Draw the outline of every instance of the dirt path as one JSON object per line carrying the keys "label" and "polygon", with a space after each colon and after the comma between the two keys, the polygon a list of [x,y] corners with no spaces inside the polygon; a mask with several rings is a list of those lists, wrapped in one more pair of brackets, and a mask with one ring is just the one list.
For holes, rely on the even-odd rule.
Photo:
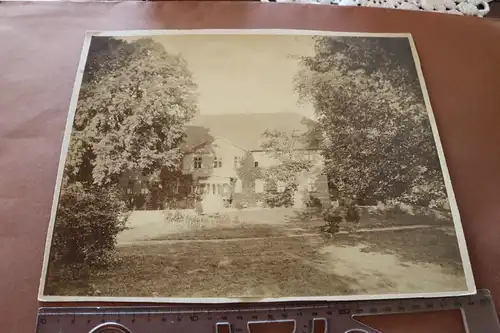
{"label": "dirt path", "polygon": [[425,263],[417,263],[402,261],[395,255],[376,252],[363,252],[364,245],[342,247],[333,245],[328,245],[320,249],[320,253],[326,256],[327,263],[315,266],[319,269],[340,276],[351,277],[345,282],[349,283],[349,287],[359,293],[369,292],[371,294],[396,293],[400,292],[411,293],[420,293],[423,289],[427,292],[438,292],[462,290],[466,290],[466,284],[462,276],[458,276],[447,271],[438,265]]}

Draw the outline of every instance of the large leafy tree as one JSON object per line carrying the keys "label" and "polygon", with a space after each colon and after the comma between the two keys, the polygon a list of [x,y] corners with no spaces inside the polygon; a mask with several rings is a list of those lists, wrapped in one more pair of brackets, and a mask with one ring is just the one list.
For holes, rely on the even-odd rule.
{"label": "large leafy tree", "polygon": [[[162,178],[168,179],[172,174],[177,175],[181,153],[180,146],[184,133],[184,125],[196,112],[195,85],[186,63],[180,56],[167,53],[161,45],[149,39],[139,39],[131,42],[107,37],[97,37],[92,39],[79,96],[66,163],[66,168],[60,195],[51,251],[51,264],[49,272],[49,288],[63,287],[69,281],[78,280],[88,284],[88,274],[79,274],[113,263],[116,236],[123,228],[125,222],[123,194],[118,195],[116,189],[124,178],[135,187],[140,180],[136,175],[148,175],[153,182],[147,186],[156,190],[155,195],[161,196]],[[161,198],[151,197],[151,206],[155,206]]]}
{"label": "large leafy tree", "polygon": [[445,191],[438,158],[435,150],[433,138],[407,39],[393,38],[345,38],[317,37],[314,56],[302,58],[302,70],[297,74],[296,85],[300,98],[313,103],[318,120],[318,128],[323,136],[322,142],[327,172],[331,186],[336,189],[340,197],[352,200],[378,199],[382,201],[397,200],[417,204],[427,204],[445,199]]}
{"label": "large leafy tree", "polygon": [[303,146],[304,134],[288,133],[276,130],[266,130],[262,135],[262,139],[261,148],[267,151],[270,157],[280,162],[262,169],[262,176],[267,182],[272,183],[281,182],[287,187],[296,187],[296,177],[298,173],[310,169],[312,165],[312,161],[308,159]]}
{"label": "large leafy tree", "polygon": [[[277,162],[261,169],[261,176],[266,183],[265,200],[271,206],[287,206],[293,204],[293,196],[298,187],[297,177],[301,172],[309,171],[312,166],[313,162],[307,158],[307,153],[304,149],[306,134],[288,133],[276,130],[266,130],[262,135],[262,139],[261,148],[267,151],[269,156]],[[282,192],[278,191],[278,186],[283,186]]]}
{"label": "large leafy tree", "polygon": [[159,174],[163,169],[175,170],[178,166],[182,153],[179,147],[184,135],[184,124],[192,118],[197,111],[195,84],[183,58],[166,52],[162,45],[150,39],[140,39],[130,42],[107,37],[97,37],[92,40],[79,98],[69,150],[66,173],[69,178],[76,181],[82,181],[100,186],[117,184],[121,175],[126,173]]}

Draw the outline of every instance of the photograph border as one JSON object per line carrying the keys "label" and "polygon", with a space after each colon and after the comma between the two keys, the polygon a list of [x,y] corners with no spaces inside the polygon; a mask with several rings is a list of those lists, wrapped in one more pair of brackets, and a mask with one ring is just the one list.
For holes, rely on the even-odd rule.
{"label": "photograph border", "polygon": [[[469,295],[477,293],[459,211],[440,138],[417,51],[415,43],[410,33],[381,33],[349,32],[283,29],[207,29],[163,30],[88,31],[85,36],[71,98],[60,155],[48,229],[44,250],[43,264],[37,300],[47,302],[73,301],[84,302],[144,302],[167,303],[243,303],[266,302],[299,301],[346,301],[392,299],[413,298],[432,298]],[[410,46],[413,59],[433,135],[434,142],[438,155],[448,198],[461,258],[467,290],[461,291],[443,292],[352,295],[297,297],[262,298],[254,297],[201,298],[191,297],[182,298],[164,297],[119,297],[83,296],[54,296],[44,295],[52,238],[55,226],[55,221],[65,165],[81,86],[89,49],[92,37],[159,36],[170,35],[290,35],[358,37],[407,38]]]}

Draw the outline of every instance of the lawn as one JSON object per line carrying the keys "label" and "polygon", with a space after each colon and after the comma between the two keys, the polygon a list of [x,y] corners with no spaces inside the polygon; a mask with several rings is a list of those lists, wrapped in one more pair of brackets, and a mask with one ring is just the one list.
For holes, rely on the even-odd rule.
{"label": "lawn", "polygon": [[287,238],[277,241],[272,239],[246,240],[235,242],[205,243],[203,242],[128,246],[118,249],[121,263],[112,270],[104,271],[89,280],[101,296],[142,296],[149,297],[156,295],[167,297],[277,297],[286,295],[299,296],[307,296],[331,294],[349,294],[348,282],[349,278],[335,276],[315,269],[316,264],[321,263],[322,257],[312,245],[302,239]]}
{"label": "lawn", "polygon": [[285,228],[274,227],[264,224],[257,224],[253,225],[247,224],[242,224],[237,227],[225,227],[201,229],[196,231],[185,231],[151,238],[151,240],[199,240],[222,239],[248,238],[275,237],[280,237],[286,235],[287,233]]}
{"label": "lawn", "polygon": [[341,246],[353,246],[359,244],[363,244],[367,246],[362,251],[393,254],[397,255],[401,260],[416,263],[426,263],[439,265],[445,270],[449,271],[453,274],[458,274],[463,273],[463,267],[461,262],[459,249],[456,237],[452,230],[444,230],[441,228],[428,228],[424,229],[402,230],[389,230],[381,232],[369,232],[347,235],[335,235],[333,242]]}
{"label": "lawn", "polygon": [[[318,214],[312,214],[308,211],[291,208],[276,208],[274,209],[261,209],[233,210],[210,216],[204,215],[197,215],[192,211],[134,211],[128,219],[126,230],[120,233],[117,238],[118,244],[128,245],[146,240],[215,239],[260,237],[269,237],[307,233],[320,233],[325,223]],[[453,221],[446,219],[439,219],[429,215],[413,215],[402,212],[397,213],[391,212],[369,212],[365,209],[361,215],[361,219],[357,226],[359,228],[371,228],[424,225],[437,226],[453,226]],[[176,214],[185,214],[185,218],[180,220],[169,216],[165,213]],[[343,222],[340,229],[349,230],[350,224]],[[192,233],[196,230],[199,234]]]}
{"label": "lawn", "polygon": [[[266,297],[338,295],[364,293],[372,291],[363,284],[375,282],[376,292],[387,293],[401,290],[401,282],[412,279],[416,289],[427,276],[433,276],[432,288],[454,289],[461,285],[461,263],[455,237],[441,228],[370,232],[351,234],[336,235],[330,238],[320,234],[288,237],[285,225],[249,225],[244,227],[232,228],[222,227],[170,235],[157,240],[153,244],[146,242],[121,246],[117,250],[119,261],[115,266],[92,275],[88,281],[75,281],[71,285],[57,286],[57,293],[64,295],[136,296],[189,297]],[[388,258],[391,259],[389,268],[377,264]],[[363,280],[360,273],[371,275]],[[417,271],[420,276],[408,276]],[[370,257],[360,260],[367,252]],[[455,283],[446,285],[446,280]],[[338,270],[340,264],[344,270]]]}

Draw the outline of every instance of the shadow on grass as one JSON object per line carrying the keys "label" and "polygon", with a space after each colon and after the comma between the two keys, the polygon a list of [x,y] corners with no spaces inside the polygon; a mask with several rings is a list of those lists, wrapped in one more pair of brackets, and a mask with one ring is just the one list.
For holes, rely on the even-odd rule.
{"label": "shadow on grass", "polygon": [[332,242],[339,246],[355,246],[362,243],[368,246],[362,251],[395,254],[402,260],[417,263],[429,263],[438,265],[454,274],[463,274],[463,267],[457,240],[455,235],[446,232],[438,228],[425,228],[427,229],[396,230],[373,232],[367,232],[355,234],[337,235],[333,237]]}
{"label": "shadow on grass", "polygon": [[[339,246],[349,246],[366,245],[363,251],[396,254],[402,261],[437,264],[455,274],[464,274],[456,237],[438,228],[369,232],[355,234],[336,235],[332,238],[321,236],[238,240],[233,242],[195,242],[124,246],[117,249],[118,262],[113,266],[93,274],[84,281],[74,281],[69,285],[60,285],[54,280],[52,286],[58,295],[83,295],[125,297],[277,297],[341,295],[357,294],[350,286],[356,285],[356,277],[334,275],[330,270],[332,263],[317,251],[329,243]],[[283,226],[251,225],[234,228],[220,228],[200,230],[168,236],[160,239],[219,239],[282,236],[287,229]]]}
{"label": "shadow on grass", "polygon": [[[150,297],[154,296],[171,297],[274,297],[342,295],[353,293],[349,286],[349,277],[340,277],[315,268],[316,264],[324,259],[317,251],[315,247],[302,239],[286,238],[278,241],[271,239],[216,243],[185,243],[131,246],[120,248],[118,252],[121,263],[112,269],[102,271],[92,276],[88,282],[102,296],[121,296]],[[86,290],[67,290],[63,291],[69,295],[83,294]]]}

